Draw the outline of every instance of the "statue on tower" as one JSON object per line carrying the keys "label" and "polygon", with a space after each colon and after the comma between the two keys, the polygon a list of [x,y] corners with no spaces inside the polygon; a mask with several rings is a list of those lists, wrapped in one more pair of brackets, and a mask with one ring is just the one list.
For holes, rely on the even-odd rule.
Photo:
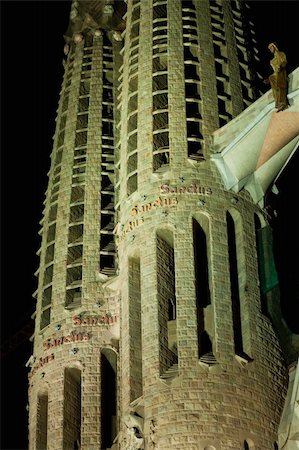
{"label": "statue on tower", "polygon": [[279,50],[276,43],[272,42],[268,46],[269,51],[274,54],[274,58],[270,62],[273,72],[268,78],[264,80],[265,84],[270,84],[274,98],[275,102],[275,107],[277,108],[277,112],[282,111],[288,107],[287,92],[287,78],[286,67],[287,61],[285,53]]}

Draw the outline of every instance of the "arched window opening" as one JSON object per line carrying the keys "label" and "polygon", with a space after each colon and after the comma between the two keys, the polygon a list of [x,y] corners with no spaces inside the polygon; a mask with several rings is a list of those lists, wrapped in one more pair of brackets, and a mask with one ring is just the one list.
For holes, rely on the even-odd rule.
{"label": "arched window opening", "polygon": [[80,449],[81,434],[80,429],[81,431],[81,370],[74,368],[66,368],[64,375],[64,415],[63,442],[63,448],[75,449],[78,445]]}
{"label": "arched window opening", "polygon": [[116,403],[117,405],[116,386],[117,358],[115,351],[109,349],[102,349],[101,352],[100,364],[101,382],[101,448],[104,449],[112,447],[115,438],[117,434]]}
{"label": "arched window opening", "polygon": [[209,281],[209,265],[207,249],[207,242],[206,235],[204,231],[197,221],[193,218],[193,233],[194,255],[195,288],[196,292],[197,321],[198,337],[198,353],[200,359],[203,355],[212,354],[212,343],[208,333],[207,333],[205,321],[205,308],[211,304]]}
{"label": "arched window opening", "polygon": [[245,440],[244,441],[243,446],[244,450],[254,450],[255,448],[255,446],[252,440],[251,439],[247,439]]}
{"label": "arched window opening", "polygon": [[279,447],[277,442],[275,442],[274,445],[274,450],[279,450]]}
{"label": "arched window opening", "polygon": [[239,290],[238,268],[237,259],[236,239],[235,226],[234,220],[228,211],[226,215],[227,223],[228,249],[229,257],[229,266],[230,278],[231,292],[232,314],[233,323],[234,341],[235,353],[241,356],[244,354],[243,347],[243,343],[241,321],[240,299]]}
{"label": "arched window opening", "polygon": [[130,398],[131,402],[140,397],[143,393],[142,380],[142,341],[141,318],[141,290],[140,267],[140,257],[131,257],[129,260],[129,271],[128,275],[129,281],[129,318],[130,340]]}
{"label": "arched window opening", "polygon": [[176,316],[176,304],[175,281],[175,264],[173,242],[173,237],[171,232],[162,230],[157,235],[157,287],[159,314],[160,342],[160,375],[164,374],[172,365],[177,363],[177,339]]}
{"label": "arched window opening", "polygon": [[48,393],[38,394],[37,405],[37,415],[36,438],[36,448],[40,450],[47,450],[47,439],[48,417]]}

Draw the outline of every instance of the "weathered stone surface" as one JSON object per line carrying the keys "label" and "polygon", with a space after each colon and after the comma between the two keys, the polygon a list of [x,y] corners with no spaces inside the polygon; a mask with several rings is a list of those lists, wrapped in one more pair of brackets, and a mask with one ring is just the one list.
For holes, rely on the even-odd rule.
{"label": "weathered stone surface", "polygon": [[[221,123],[240,113],[243,103],[237,47],[242,21],[240,10],[233,11],[229,2],[137,1],[129,0],[127,4],[126,27],[122,41],[95,25],[89,28],[80,22],[75,32],[83,34],[73,41],[74,10],[58,114],[43,222],[34,346],[35,361],[30,373],[29,449],[35,450],[46,443],[49,450],[76,448],[83,450],[127,448],[170,450],[212,449],[233,450],[244,447],[244,441],[253,442],[257,450],[268,450],[274,446],[286,387],[286,373],[279,345],[269,319],[261,311],[254,218],[255,213],[266,223],[263,213],[244,191],[233,196],[225,188],[216,167],[210,160],[213,133]],[[234,220],[243,353],[236,355],[228,241],[227,211]],[[194,254],[193,219],[197,222],[205,238],[206,268]],[[203,301],[198,295],[196,265],[204,274],[210,299]],[[203,355],[199,335],[205,331],[210,339],[211,351]],[[219,64],[224,68],[226,93],[219,93]],[[198,90],[189,98],[189,80]],[[85,2],[93,8],[104,6],[104,2]],[[194,62],[193,81],[185,75]],[[220,100],[224,96],[226,108],[220,115]],[[200,152],[192,154],[194,141]],[[107,13],[113,2],[105,2]],[[245,56],[249,50],[241,45]],[[194,137],[193,124],[198,132]]]}

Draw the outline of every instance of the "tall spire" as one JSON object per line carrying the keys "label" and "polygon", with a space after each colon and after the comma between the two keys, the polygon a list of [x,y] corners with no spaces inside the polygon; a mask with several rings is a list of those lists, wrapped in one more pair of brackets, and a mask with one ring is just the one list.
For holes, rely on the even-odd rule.
{"label": "tall spire", "polygon": [[112,0],[73,0],[72,3],[70,15],[70,20],[68,28],[65,34],[66,41],[69,42],[76,33],[82,33],[90,29],[102,29],[118,31],[123,31],[125,27],[125,23],[123,19],[126,9],[126,4],[121,0],[116,1]]}

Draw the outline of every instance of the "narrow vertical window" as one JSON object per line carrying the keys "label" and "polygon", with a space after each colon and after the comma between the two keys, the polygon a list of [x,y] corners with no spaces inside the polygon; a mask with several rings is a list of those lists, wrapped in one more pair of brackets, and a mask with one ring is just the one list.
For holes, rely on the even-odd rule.
{"label": "narrow vertical window", "polygon": [[130,339],[130,376],[131,392],[130,396],[131,402],[142,395],[142,356],[141,333],[141,302],[140,269],[140,258],[129,258],[129,317]]}
{"label": "narrow vertical window", "polygon": [[117,434],[116,407],[116,381],[117,361],[117,357],[114,351],[110,349],[102,349],[100,362],[101,366],[101,439],[101,449],[111,448],[113,445],[113,441]]}
{"label": "narrow vertical window", "polygon": [[263,290],[263,286],[262,275],[263,271],[262,264],[262,243],[260,233],[261,235],[261,223],[259,218],[257,214],[254,214],[255,234],[256,243],[257,257],[258,263],[259,283],[260,293],[261,309],[263,314],[268,315],[267,304],[267,299],[266,294]]}
{"label": "narrow vertical window", "polygon": [[255,446],[252,440],[250,439],[246,439],[243,444],[243,449],[246,450],[254,450],[255,448]]}
{"label": "narrow vertical window", "polygon": [[80,436],[81,422],[81,370],[74,368],[66,368],[64,376],[64,415],[63,442],[63,449],[69,449],[80,448],[81,434]]}
{"label": "narrow vertical window", "polygon": [[229,257],[229,264],[230,280],[231,292],[232,314],[233,323],[234,341],[235,353],[241,356],[244,354],[243,347],[243,343],[241,321],[240,299],[239,290],[238,268],[237,259],[236,241],[235,224],[231,214],[227,212],[226,216],[227,222],[228,249]]}
{"label": "narrow vertical window", "polygon": [[38,395],[37,406],[37,419],[36,442],[36,448],[39,450],[47,450],[47,437],[48,415],[48,393]]}
{"label": "narrow vertical window", "polygon": [[158,297],[160,340],[160,375],[164,374],[170,367],[177,363],[177,342],[176,319],[176,304],[175,281],[175,266],[173,242],[172,232],[164,231],[157,235],[157,291]]}
{"label": "narrow vertical window", "polygon": [[209,282],[209,273],[208,266],[209,268],[207,249],[207,241],[205,233],[197,221],[193,218],[193,236],[194,258],[195,287],[196,293],[197,326],[198,332],[198,355],[200,359],[203,355],[212,354],[212,342],[206,330],[205,321],[205,308],[211,304]]}

